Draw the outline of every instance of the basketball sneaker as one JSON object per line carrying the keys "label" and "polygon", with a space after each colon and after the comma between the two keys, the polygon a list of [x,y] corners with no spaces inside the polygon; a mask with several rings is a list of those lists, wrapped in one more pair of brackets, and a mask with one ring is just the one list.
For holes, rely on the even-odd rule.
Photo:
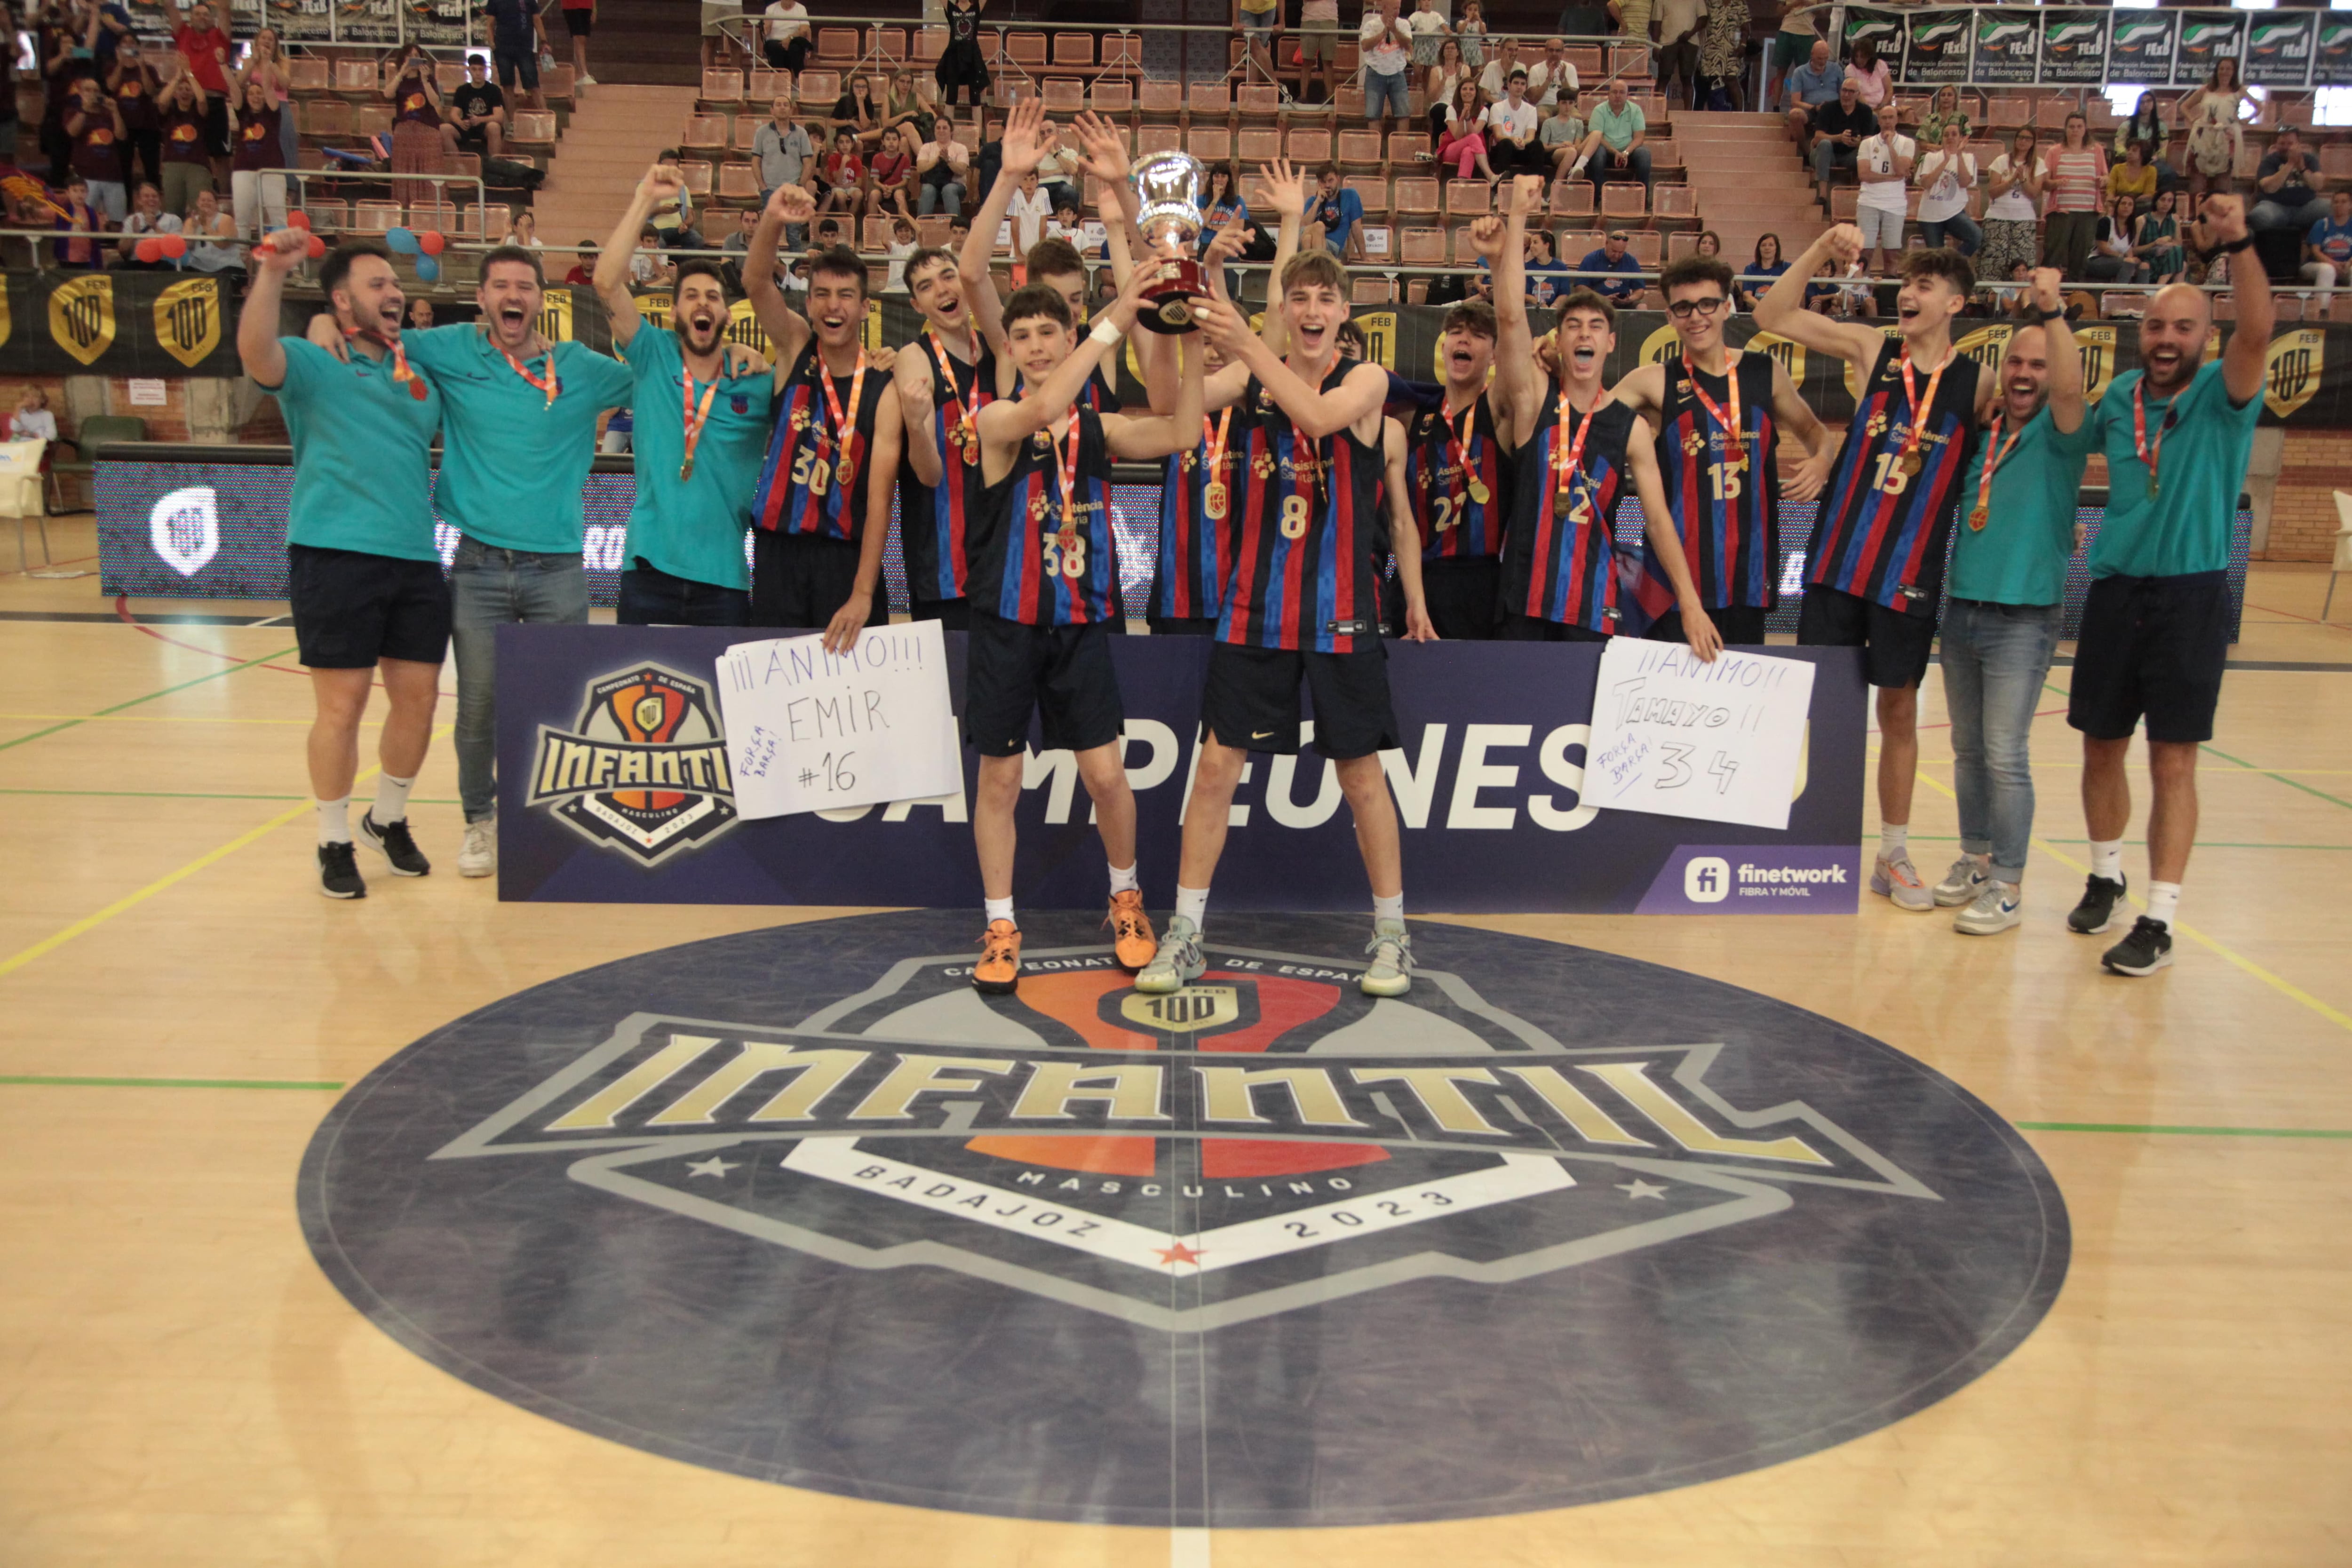
{"label": "basketball sneaker", "polygon": [[321,892],[325,896],[344,900],[366,897],[365,882],[356,868],[353,846],[349,842],[320,843],[318,852]]}
{"label": "basketball sneaker", "polygon": [[467,822],[457,867],[462,878],[481,878],[492,875],[496,869],[496,817]]}
{"label": "basketball sneaker", "polygon": [[982,958],[972,970],[973,985],[981,992],[996,994],[1011,994],[1017,989],[1022,938],[1019,929],[1010,921],[1001,919],[988,923],[983,936]]}
{"label": "basketball sneaker", "polygon": [[1943,879],[1932,889],[1932,896],[1935,906],[1948,908],[1973,904],[1990,880],[1990,874],[1985,865],[1964,854],[1954,862]]}
{"label": "basketball sneaker", "polygon": [[1114,934],[1114,957],[1120,967],[1135,973],[1154,961],[1157,946],[1139,891],[1127,889],[1112,895],[1105,924],[1110,926]]}
{"label": "basketball sneaker", "polygon": [[1137,975],[1134,989],[1148,994],[1171,994],[1202,975],[1206,963],[1200,948],[1198,930],[1189,919],[1175,915],[1159,943],[1156,952]]}
{"label": "basketball sneaker", "polygon": [[1995,934],[2021,924],[2021,891],[2019,886],[1987,878],[1981,890],[1972,902],[1954,919],[1954,931],[1966,934]]}
{"label": "basketball sneaker", "polygon": [[1876,858],[1870,882],[1871,892],[1888,898],[1897,908],[1915,912],[1931,910],[1937,902],[1906,850],[1898,850],[1892,857],[1883,852]]}
{"label": "basketball sneaker", "polygon": [[359,837],[386,857],[394,874],[403,877],[421,877],[430,873],[430,863],[416,847],[405,818],[383,825],[375,823],[372,809],[363,815],[359,826]]}
{"label": "basketball sneaker", "polygon": [[2123,900],[2128,879],[2106,879],[2095,874],[2088,877],[2082,899],[2067,917],[2068,929],[2078,934],[2098,934],[2108,931],[2114,922],[2116,907]]}
{"label": "basketball sneaker", "polygon": [[1379,998],[1403,995],[1410,989],[1412,963],[1411,939],[1404,924],[1399,921],[1379,921],[1365,950],[1372,959],[1359,980],[1361,993]]}
{"label": "basketball sneaker", "polygon": [[2113,973],[2134,977],[2146,976],[2172,964],[2172,938],[2167,923],[2141,915],[2125,938],[2106,951],[2102,959],[2103,966]]}

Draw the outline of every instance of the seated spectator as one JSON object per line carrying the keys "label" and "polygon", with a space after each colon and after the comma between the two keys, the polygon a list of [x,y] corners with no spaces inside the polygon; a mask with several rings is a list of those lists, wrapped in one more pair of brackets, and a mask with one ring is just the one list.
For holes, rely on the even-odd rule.
{"label": "seated spectator", "polygon": [[821,163],[819,210],[856,212],[864,188],[865,166],[855,152],[856,137],[847,128],[838,128],[834,133],[832,148]]}
{"label": "seated spectator", "polygon": [[908,195],[912,186],[913,157],[902,148],[900,130],[885,129],[869,171],[870,185],[866,199],[868,212],[877,216],[892,211],[910,217],[914,215]]}
{"label": "seated spectator", "polygon": [[1859,86],[1850,78],[1840,82],[1836,101],[1815,109],[1811,118],[1813,167],[1819,200],[1825,209],[1830,204],[1830,179],[1833,171],[1856,169],[1860,143],[1879,134],[1879,121],[1872,110],[1859,102]]}
{"label": "seated spectator", "polygon": [[2330,195],[2328,216],[2312,226],[2306,236],[2302,273],[2305,282],[2318,288],[2340,288],[2352,286],[2352,191],[2340,187]]}
{"label": "seated spectator", "polygon": [[810,14],[803,0],[772,0],[763,14],[766,18],[762,53],[770,67],[796,79],[804,68],[812,47],[808,17]]}
{"label": "seated spectator", "polygon": [[2260,164],[2255,184],[2258,196],[2248,219],[2252,229],[2294,228],[2303,232],[2329,216],[2329,202],[2316,193],[2325,183],[2315,154],[2303,146],[2299,132],[2293,126],[2282,128]]}
{"label": "seated spectator", "polygon": [[118,248],[117,266],[143,270],[173,270],[173,263],[166,258],[145,263],[135,258],[139,239],[154,236],[178,234],[182,227],[182,218],[163,210],[161,190],[153,183],[142,181],[134,194],[132,208],[122,227],[122,238]]}
{"label": "seated spectator", "polygon": [[2124,162],[2130,142],[2141,143],[2143,160],[2157,172],[2158,190],[2176,188],[2180,182],[2179,174],[2168,161],[2169,132],[2162,108],[2152,92],[2142,91],[2130,116],[2116,125],[2113,141],[2113,164]]}
{"label": "seated spectator", "polygon": [[1608,231],[1602,247],[1585,255],[1576,270],[1587,276],[1574,280],[1579,286],[1587,287],[1622,308],[1640,300],[1647,285],[1637,276],[1612,276],[1639,274],[1643,270],[1640,261],[1628,250],[1628,232],[1621,228]]}
{"label": "seated spectator", "polygon": [[48,407],[47,394],[40,386],[28,384],[22,390],[16,410],[8,422],[8,438],[14,440],[40,439],[55,444],[59,437],[56,416]]}
{"label": "seated spectator", "polygon": [[1777,234],[1768,232],[1759,237],[1751,265],[1740,274],[1735,284],[1737,308],[1753,313],[1758,299],[1771,287],[1772,282],[1787,271],[1789,263],[1781,255],[1780,242]]}
{"label": "seated spectator", "polygon": [[189,238],[189,249],[182,263],[186,269],[216,274],[242,274],[245,268],[243,247],[236,243],[236,226],[230,214],[221,210],[217,197],[209,188],[198,191],[194,207],[185,216],[182,234]]}
{"label": "seated spectator", "polygon": [[1488,163],[1496,174],[1505,176],[1522,172],[1550,175],[1553,161],[1539,143],[1540,110],[1527,99],[1528,72],[1515,68],[1507,77],[1505,98],[1488,107],[1486,117]]}
{"label": "seated spectator", "polygon": [[1204,245],[1211,234],[1236,219],[1246,224],[1250,216],[1240,186],[1236,166],[1229,162],[1213,165],[1208,169],[1206,182],[1201,194],[1201,208]]}
{"label": "seated spectator", "polygon": [[920,183],[918,213],[929,216],[936,208],[945,211],[951,219],[961,216],[970,189],[971,149],[955,138],[956,127],[952,113],[943,108],[936,116],[932,138],[919,150],[916,158],[916,176]]}
{"label": "seated spectator", "polygon": [[1539,146],[1549,162],[1549,175],[1555,180],[1568,177],[1568,171],[1587,134],[1587,123],[1579,111],[1577,93],[1572,89],[1564,90],[1554,103],[1552,115],[1542,122],[1538,134]]}
{"label": "seated spectator", "polygon": [[1789,71],[1785,83],[1786,114],[1790,139],[1797,143],[1801,155],[1810,158],[1814,132],[1813,117],[1818,110],[1839,100],[1843,71],[1832,62],[1832,50],[1828,41],[1817,37],[1811,45],[1809,61]]}
{"label": "seated spectator", "polygon": [[1049,136],[1041,155],[1037,172],[1049,201],[1057,205],[1066,196],[1073,202],[1081,200],[1082,158],[1064,144],[1056,131]]}
{"label": "seated spectator", "polygon": [[98,269],[105,266],[103,245],[89,237],[104,232],[107,226],[103,215],[90,205],[89,183],[79,173],[71,175],[57,204],[62,212],[50,215],[50,227],[79,237],[58,240],[54,247],[57,264],[69,268]]}
{"label": "seated spectator", "polygon": [[648,225],[641,233],[638,245],[630,260],[630,279],[633,287],[650,287],[669,281],[674,276],[674,270],[660,248],[661,241],[657,231]]}
{"label": "seated spectator", "polygon": [[2148,268],[2150,281],[2161,285],[2182,281],[2186,268],[2186,255],[2175,210],[2179,198],[2177,190],[2160,188],[2152,209],[2139,218],[2135,232],[2135,255]]}
{"label": "seated spectator", "polygon": [[487,62],[482,55],[473,54],[467,57],[467,79],[445,101],[442,132],[446,151],[452,154],[463,153],[489,157],[503,157],[506,113],[503,93],[498,84],[488,79]]}
{"label": "seated spectator", "polygon": [[1526,231],[1525,282],[1528,302],[1547,309],[1574,288],[1569,268],[1556,258],[1554,237],[1548,228],[1537,227]]}
{"label": "seated spectator", "polygon": [[[678,195],[657,204],[648,220],[667,246],[689,249],[704,248],[704,240],[694,226],[695,212],[691,197],[681,184]],[[657,161],[675,170],[681,157],[680,150],[669,147],[660,153]]]}
{"label": "seated spectator", "polygon": [[[1083,252],[1086,243],[1086,230],[1079,208],[1075,201],[1066,201],[1056,205],[1045,226],[1044,237],[1047,239],[1060,239]],[[1107,247],[1107,235],[1104,243]]]}
{"label": "seated spectator", "polygon": [[1621,76],[1609,81],[1609,99],[1592,108],[1589,121],[1590,132],[1569,174],[1573,179],[1591,163],[1596,194],[1612,171],[1628,169],[1643,181],[1646,193],[1652,187],[1651,153],[1644,144],[1647,121],[1640,105],[1631,102],[1626,83]]}
{"label": "seated spectator", "polygon": [[1363,259],[1361,227],[1363,209],[1360,194],[1342,185],[1337,163],[1325,163],[1318,172],[1318,187],[1307,195],[1304,212],[1307,226],[1302,238],[1302,248],[1326,247],[1339,257],[1343,263]]}
{"label": "seated spectator", "polygon": [[1440,140],[1437,155],[1440,167],[1452,163],[1459,178],[1469,178],[1474,169],[1491,182],[1496,175],[1488,160],[1486,130],[1488,109],[1477,82],[1466,77],[1458,83],[1453,102],[1440,106],[1444,112],[1445,129]]}
{"label": "seated spectator", "polygon": [[1024,257],[1041,240],[1045,222],[1054,210],[1054,204],[1044,189],[1035,170],[1022,173],[1017,188],[1007,207],[1007,219],[1013,225],[1014,254]]}
{"label": "seated spectator", "polygon": [[419,331],[429,330],[436,324],[435,308],[431,300],[422,297],[409,299],[406,318],[406,329]]}
{"label": "seated spectator", "polygon": [[2148,272],[2135,252],[2136,213],[2130,195],[2116,195],[2111,203],[2108,212],[2098,219],[2095,231],[2093,253],[2085,263],[2084,275],[2089,281],[2130,283],[2143,280]]}
{"label": "seated spectator", "polygon": [[535,212],[529,208],[525,208],[514,215],[510,221],[508,243],[528,249],[542,249],[542,243],[536,234]]}
{"label": "seated spectator", "polygon": [[1958,87],[1948,85],[1937,90],[1931,100],[1929,110],[1920,123],[1917,140],[1920,146],[1933,149],[1944,145],[1946,127],[1958,125],[1963,143],[1973,137],[1974,132],[1971,119],[1961,104],[1960,91]]}
{"label": "seated spectator", "polygon": [[562,280],[566,286],[580,287],[593,287],[593,268],[599,247],[592,238],[581,241],[574,265],[566,272]]}
{"label": "seated spectator", "polygon": [[1886,62],[1879,58],[1874,38],[1865,37],[1855,41],[1843,79],[1856,82],[1861,103],[1874,111],[1885,110],[1891,118],[1895,116],[1899,106],[1894,96],[1892,79]]}
{"label": "seated spectator", "polygon": [[2146,161],[2144,142],[2135,141],[2125,143],[2124,161],[2109,165],[2106,182],[2106,195],[2110,206],[2117,196],[2128,197],[2134,201],[2135,216],[2151,209],[2158,185],[2157,172]]}

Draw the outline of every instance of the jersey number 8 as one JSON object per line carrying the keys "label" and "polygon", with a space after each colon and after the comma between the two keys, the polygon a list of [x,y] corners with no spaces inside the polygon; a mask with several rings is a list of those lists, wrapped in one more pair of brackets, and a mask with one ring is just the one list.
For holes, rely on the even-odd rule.
{"label": "jersey number 8", "polygon": [[1294,494],[1284,499],[1279,524],[1280,534],[1285,538],[1295,540],[1304,537],[1308,531],[1309,503],[1307,498]]}
{"label": "jersey number 8", "polygon": [[814,458],[811,451],[803,449],[796,455],[790,480],[795,486],[805,486],[812,496],[821,497],[825,494],[832,469],[826,460]]}

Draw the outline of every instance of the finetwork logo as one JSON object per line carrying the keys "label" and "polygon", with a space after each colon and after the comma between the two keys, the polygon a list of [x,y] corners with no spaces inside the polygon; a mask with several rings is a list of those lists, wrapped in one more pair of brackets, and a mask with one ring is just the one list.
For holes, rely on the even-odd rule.
{"label": "finetwork logo", "polygon": [[1685,846],[1662,868],[1637,907],[1637,913],[1850,913],[1858,904],[1855,850],[1844,847],[1826,845],[1752,845],[1748,846]]}
{"label": "finetwork logo", "polygon": [[1692,859],[1685,868],[1684,885],[1685,897],[1696,903],[1715,903],[1728,898],[1731,885],[1730,867],[1724,858],[1717,857],[1704,857]]}

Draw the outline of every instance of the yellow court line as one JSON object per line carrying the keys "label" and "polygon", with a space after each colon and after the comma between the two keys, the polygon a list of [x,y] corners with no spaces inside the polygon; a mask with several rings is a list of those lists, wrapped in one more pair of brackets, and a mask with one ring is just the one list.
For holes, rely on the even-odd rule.
{"label": "yellow court line", "polygon": [[[7,975],[220,861],[270,833],[315,809],[315,802],[305,801],[44,939],[0,962],[0,976]],[[381,763],[355,775],[354,789],[381,773]],[[445,739],[455,729],[453,724],[435,731],[432,740]]]}
{"label": "yellow court line", "polygon": [[[99,722],[245,724],[310,726],[315,721],[310,718],[269,719],[262,718],[164,715],[102,715],[0,713],[0,721]],[[380,727],[383,721],[362,720],[361,727]]]}
{"label": "yellow court line", "polygon": [[[2171,924],[2172,931],[2199,943],[2234,966],[2344,1029],[2352,1030],[2352,1016],[2334,1007],[2278,975],[2246,958],[2226,945],[2176,920]],[[2078,874],[2088,877],[2092,868],[2037,837],[2030,840],[2033,847]],[[1956,800],[1956,793],[1939,781],[1922,773],[1918,776],[1932,788]],[[2126,893],[2127,902],[2143,910],[2147,907],[2140,898]]]}

